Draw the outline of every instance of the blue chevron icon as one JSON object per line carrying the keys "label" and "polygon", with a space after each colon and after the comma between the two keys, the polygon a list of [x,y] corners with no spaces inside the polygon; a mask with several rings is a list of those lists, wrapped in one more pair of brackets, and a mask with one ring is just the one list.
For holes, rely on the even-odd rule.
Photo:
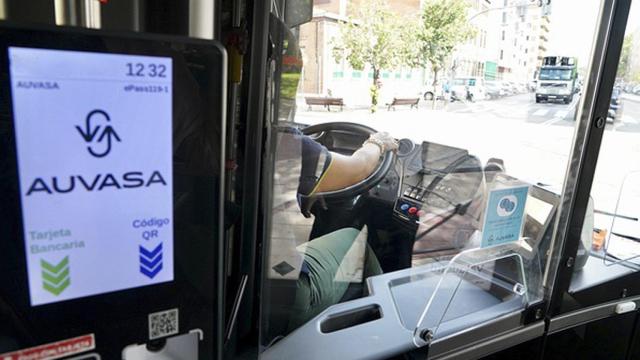
{"label": "blue chevron icon", "polygon": [[161,271],[163,267],[162,258],[162,242],[158,246],[151,250],[147,249],[142,246],[139,246],[140,260],[140,272],[144,275],[152,279]]}

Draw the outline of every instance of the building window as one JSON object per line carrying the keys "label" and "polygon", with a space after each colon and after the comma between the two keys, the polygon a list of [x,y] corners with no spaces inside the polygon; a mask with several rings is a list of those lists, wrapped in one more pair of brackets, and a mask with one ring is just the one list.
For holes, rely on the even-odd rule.
{"label": "building window", "polygon": [[504,40],[505,40],[505,31],[503,30],[501,35],[501,39]]}
{"label": "building window", "polygon": [[507,20],[507,16],[506,12],[503,12],[502,15],[502,23],[505,24],[506,24]]}
{"label": "building window", "polygon": [[500,50],[500,60],[503,60],[503,54],[504,56],[503,50]]}

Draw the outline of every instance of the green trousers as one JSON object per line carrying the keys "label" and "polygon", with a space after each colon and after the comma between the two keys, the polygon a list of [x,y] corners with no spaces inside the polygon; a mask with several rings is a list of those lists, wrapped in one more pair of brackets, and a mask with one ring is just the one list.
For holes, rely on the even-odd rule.
{"label": "green trousers", "polygon": [[352,279],[348,279],[354,267],[362,267],[361,283],[368,277],[382,273],[380,265],[374,253],[363,238],[364,246],[360,247],[363,251],[353,251],[347,256],[361,231],[353,228],[347,228],[338,230],[315,239],[304,245],[304,260],[308,270],[301,273],[296,285],[296,296],[290,314],[289,331],[294,330],[330,306],[339,302],[345,295],[350,285],[354,283]]}

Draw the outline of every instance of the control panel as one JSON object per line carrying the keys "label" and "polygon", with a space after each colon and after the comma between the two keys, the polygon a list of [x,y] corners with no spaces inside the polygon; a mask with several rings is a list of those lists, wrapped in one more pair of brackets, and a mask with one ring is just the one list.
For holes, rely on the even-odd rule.
{"label": "control panel", "polygon": [[479,160],[465,150],[433,143],[423,142],[405,161],[403,172],[400,196],[398,197],[394,206],[394,217],[397,222],[411,229],[415,229],[419,220],[428,213],[440,214],[452,211],[457,207],[468,205],[482,195],[483,189],[484,175]]}

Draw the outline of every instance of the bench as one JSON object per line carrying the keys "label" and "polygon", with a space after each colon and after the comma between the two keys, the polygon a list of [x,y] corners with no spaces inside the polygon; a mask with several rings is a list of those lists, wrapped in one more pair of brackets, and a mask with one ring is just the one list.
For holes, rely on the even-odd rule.
{"label": "bench", "polygon": [[340,106],[340,110],[343,110],[344,103],[343,98],[329,97],[305,97],[305,101],[308,106],[310,111],[312,105],[320,105],[325,107],[329,111],[331,111],[330,106]]}
{"label": "bench", "polygon": [[395,112],[395,106],[398,105],[410,105],[410,109],[411,108],[415,107],[417,109],[420,98],[419,97],[413,98],[396,98],[394,97],[392,102],[386,104],[388,108],[386,109],[391,111],[392,107]]}

